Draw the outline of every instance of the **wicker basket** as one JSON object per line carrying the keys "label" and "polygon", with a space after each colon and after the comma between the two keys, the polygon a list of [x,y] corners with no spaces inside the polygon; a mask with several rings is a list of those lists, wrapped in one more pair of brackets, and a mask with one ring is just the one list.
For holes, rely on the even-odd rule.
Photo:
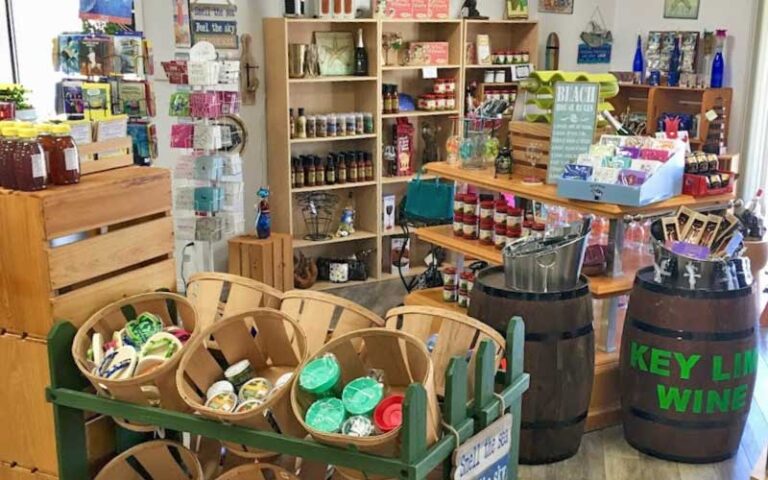
{"label": "wicker basket", "polygon": [[468,370],[469,387],[468,392],[469,400],[473,400],[476,353],[482,341],[487,339],[493,341],[495,348],[495,366],[498,367],[504,354],[506,343],[504,337],[489,326],[469,316],[439,308],[416,306],[405,306],[389,310],[386,315],[386,328],[411,334],[425,343],[436,333],[434,346],[430,354],[435,372],[435,384],[438,395],[443,396],[445,388],[445,375],[451,359],[455,356],[463,356],[471,352],[471,358]]}
{"label": "wicker basket", "polygon": [[[284,374],[294,372],[307,357],[306,336],[298,323],[285,314],[276,310],[264,308],[242,313],[219,321],[205,329],[188,344],[180,363],[176,378],[180,395],[187,405],[203,416],[230,424],[266,431],[276,431],[275,426],[283,434],[299,437],[306,433],[294,417],[290,407],[288,391],[292,382],[273,392],[261,406],[242,413],[227,413],[205,407],[205,393],[213,383],[224,378],[224,371],[231,365],[245,359],[249,360],[257,377],[265,377],[273,383]],[[243,445],[224,443],[230,450],[241,455],[263,458],[274,454]]]}
{"label": "wicker basket", "polygon": [[[190,410],[179,395],[175,382],[175,371],[187,345],[159,367],[146,373],[124,380],[111,380],[92,374],[92,364],[86,356],[91,345],[91,338],[94,333],[101,333],[105,339],[111,339],[114,332],[123,329],[128,321],[134,319],[139,313],[148,312],[156,315],[161,318],[165,326],[179,326],[192,333],[192,339],[196,334],[197,314],[193,305],[184,297],[173,293],[156,292],[132,296],[111,304],[97,312],[77,331],[72,348],[72,356],[80,371],[93,385],[99,394],[115,399],[140,405],[155,406],[165,409],[185,412]],[[125,428],[136,431],[153,431],[154,427],[130,422],[116,417],[115,421]]]}
{"label": "wicker basket", "polygon": [[337,296],[323,293],[304,290],[293,290],[283,294],[280,310],[298,321],[307,335],[309,356],[313,354],[329,341],[351,332],[368,328],[384,326],[384,320],[374,313],[352,302]]}
{"label": "wicker basket", "polygon": [[96,476],[94,480],[133,480],[137,479],[166,480],[201,480],[205,478],[199,461],[194,453],[175,442],[160,440],[162,441],[152,441],[138,445],[122,453],[107,464]]}
{"label": "wicker basket", "polygon": [[187,296],[198,311],[200,331],[207,328],[217,320],[259,308],[267,308],[280,309],[282,292],[266,284],[240,276],[221,273],[197,273],[190,278],[187,288]]}
{"label": "wicker basket", "polygon": [[[395,331],[375,328],[356,331],[332,340],[312,356],[306,362],[332,352],[338,360],[342,370],[342,383],[346,384],[353,379],[367,375],[371,369],[382,370],[390,393],[404,393],[406,388],[413,383],[422,383],[427,391],[428,412],[427,421],[427,440],[430,445],[437,440],[440,426],[440,414],[434,387],[434,378],[432,365],[427,349],[423,342],[411,335]],[[315,440],[322,443],[343,448],[354,448],[360,451],[382,456],[393,457],[399,454],[399,428],[380,435],[358,438],[337,434],[323,433],[310,428],[304,421],[305,412],[315,399],[309,394],[299,389],[298,382],[294,382],[291,391],[291,403],[296,417]]]}
{"label": "wicker basket", "polygon": [[280,467],[272,465],[259,463],[260,464],[254,464],[242,466],[231,470],[218,477],[216,480],[299,480],[299,478],[286,470]]}

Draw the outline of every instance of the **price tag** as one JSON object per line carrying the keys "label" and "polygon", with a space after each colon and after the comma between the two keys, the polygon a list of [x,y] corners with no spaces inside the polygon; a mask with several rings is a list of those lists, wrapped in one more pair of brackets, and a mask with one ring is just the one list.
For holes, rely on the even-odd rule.
{"label": "price tag", "polygon": [[451,478],[455,480],[506,480],[510,457],[510,452],[512,425],[512,414],[506,414],[482,431],[457,448],[452,458],[453,470]]}
{"label": "price tag", "polygon": [[422,75],[423,79],[434,79],[438,77],[438,69],[435,67],[430,67],[426,68],[422,68]]}
{"label": "price tag", "polygon": [[710,122],[712,122],[718,118],[718,115],[715,110],[710,110],[705,113],[706,119]]}

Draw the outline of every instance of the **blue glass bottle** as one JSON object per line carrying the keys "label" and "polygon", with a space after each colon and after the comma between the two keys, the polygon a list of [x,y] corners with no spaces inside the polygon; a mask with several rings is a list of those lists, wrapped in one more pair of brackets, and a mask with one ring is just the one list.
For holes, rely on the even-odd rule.
{"label": "blue glass bottle", "polygon": [[681,52],[679,46],[679,39],[675,37],[674,43],[674,47],[670,59],[668,78],[668,85],[675,87],[679,85],[680,71],[680,58]]}
{"label": "blue glass bottle", "polygon": [[269,203],[268,204],[269,188],[261,188],[258,194],[261,199],[258,205],[255,227],[258,238],[263,239],[269,238],[271,234],[271,217]]}
{"label": "blue glass bottle", "polygon": [[726,35],[726,30],[717,30],[716,35],[716,52],[713,60],[711,76],[711,88],[722,88],[724,84],[724,77],[725,63],[723,53],[724,46]]}
{"label": "blue glass bottle", "polygon": [[642,39],[640,35],[638,35],[636,49],[633,64],[634,84],[640,84],[644,83],[644,59],[642,49]]}

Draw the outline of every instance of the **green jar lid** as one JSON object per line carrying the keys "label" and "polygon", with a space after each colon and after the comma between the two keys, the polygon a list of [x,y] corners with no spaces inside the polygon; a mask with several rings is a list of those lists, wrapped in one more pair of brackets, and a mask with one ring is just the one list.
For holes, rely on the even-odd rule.
{"label": "green jar lid", "polygon": [[342,395],[342,399],[344,407],[351,415],[370,415],[383,398],[383,384],[370,377],[360,377],[348,383],[344,389]]}
{"label": "green jar lid", "polygon": [[341,370],[339,365],[334,356],[329,355],[314,360],[308,363],[302,370],[299,377],[299,384],[302,389],[314,395],[319,396],[326,394],[332,390],[340,380]]}
{"label": "green jar lid", "polygon": [[343,422],[345,418],[345,411],[342,401],[336,398],[324,398],[314,402],[307,411],[305,417],[305,421],[308,426],[314,430],[326,433],[339,433]]}

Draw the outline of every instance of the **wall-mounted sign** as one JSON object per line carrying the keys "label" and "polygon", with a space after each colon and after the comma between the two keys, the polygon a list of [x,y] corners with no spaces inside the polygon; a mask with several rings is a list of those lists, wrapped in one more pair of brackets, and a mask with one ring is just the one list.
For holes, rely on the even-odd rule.
{"label": "wall-mounted sign", "polygon": [[231,3],[218,4],[210,3],[191,3],[190,9],[193,43],[204,41],[210,42],[218,49],[237,49],[239,45],[236,16],[237,12],[237,6]]}
{"label": "wall-mounted sign", "polygon": [[577,64],[607,64],[611,62],[612,42],[612,32],[607,27],[599,7],[596,7],[586,29],[580,35],[582,42],[578,47],[578,51]]}

